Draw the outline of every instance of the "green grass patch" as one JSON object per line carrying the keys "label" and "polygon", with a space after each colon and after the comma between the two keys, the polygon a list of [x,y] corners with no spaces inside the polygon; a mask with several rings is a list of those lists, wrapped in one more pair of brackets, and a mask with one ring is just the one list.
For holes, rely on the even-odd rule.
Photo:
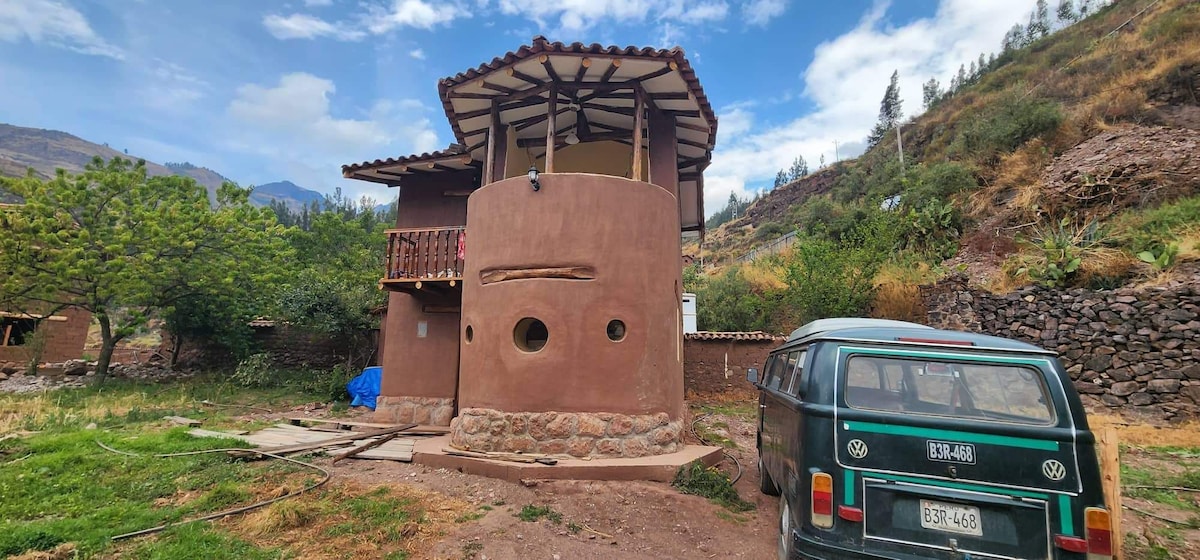
{"label": "green grass patch", "polygon": [[526,504],[516,516],[522,521],[529,522],[534,522],[544,518],[556,524],[561,524],[562,520],[562,514],[555,511],[548,506],[535,506],[531,504]]}
{"label": "green grass patch", "polygon": [[732,401],[734,402],[710,403],[700,403],[693,405],[693,410],[702,413],[708,413],[729,416],[745,420],[755,420],[758,414],[757,405],[757,401]]}
{"label": "green grass patch", "polygon": [[684,493],[705,497],[711,502],[721,506],[733,512],[744,512],[756,509],[755,504],[741,499],[733,485],[729,476],[714,467],[706,467],[697,461],[680,467],[672,484],[676,488]]}

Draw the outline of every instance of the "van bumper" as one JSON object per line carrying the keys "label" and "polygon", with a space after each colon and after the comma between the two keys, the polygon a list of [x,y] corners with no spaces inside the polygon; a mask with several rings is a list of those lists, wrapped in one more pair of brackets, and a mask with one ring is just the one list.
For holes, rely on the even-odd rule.
{"label": "van bumper", "polygon": [[934,552],[934,556],[926,555],[922,556],[891,552],[870,552],[859,549],[845,547],[826,542],[815,540],[802,533],[793,533],[793,554],[789,560],[929,560],[929,558],[947,558],[952,557]]}

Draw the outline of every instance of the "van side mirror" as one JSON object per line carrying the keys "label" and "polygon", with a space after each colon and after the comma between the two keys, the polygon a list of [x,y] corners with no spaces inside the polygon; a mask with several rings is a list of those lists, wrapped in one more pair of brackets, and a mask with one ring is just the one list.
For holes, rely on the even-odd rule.
{"label": "van side mirror", "polygon": [[757,384],[759,377],[759,373],[757,368],[749,368],[747,371],[747,380],[751,383]]}

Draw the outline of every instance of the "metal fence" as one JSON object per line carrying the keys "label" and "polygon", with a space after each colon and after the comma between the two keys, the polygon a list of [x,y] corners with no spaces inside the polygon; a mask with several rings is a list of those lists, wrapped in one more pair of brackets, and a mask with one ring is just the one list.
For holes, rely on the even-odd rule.
{"label": "metal fence", "polygon": [[756,248],[736,259],[737,263],[748,263],[760,257],[776,254],[790,247],[796,242],[797,238],[798,232],[792,231],[773,240],[765,245]]}

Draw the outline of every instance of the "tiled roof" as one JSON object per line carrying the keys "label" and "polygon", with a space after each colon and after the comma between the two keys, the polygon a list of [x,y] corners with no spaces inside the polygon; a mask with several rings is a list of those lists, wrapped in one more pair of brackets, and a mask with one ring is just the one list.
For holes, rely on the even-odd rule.
{"label": "tiled roof", "polygon": [[427,152],[417,155],[409,155],[396,158],[378,159],[370,162],[366,161],[359,163],[344,165],[342,167],[343,174],[353,173],[355,171],[382,166],[398,165],[423,162],[442,159],[459,155],[467,155],[465,147],[461,144],[451,144],[445,149],[432,152]]}
{"label": "tiled roof", "polygon": [[247,324],[252,328],[269,328],[274,327],[277,323],[273,320],[260,318],[252,320]]}
{"label": "tiled roof", "polygon": [[695,98],[701,113],[710,127],[708,145],[716,145],[717,117],[681,47],[666,49],[609,46],[605,47],[596,43],[589,45],[577,42],[568,45],[561,42],[551,42],[543,36],[539,35],[533,38],[531,45],[524,45],[476,68],[439,80],[439,91],[445,112],[460,144],[466,141],[448,94],[451,88],[529,58],[544,54],[604,55],[672,60],[677,64],[679,73]]}
{"label": "tiled roof", "polygon": [[784,338],[761,331],[745,332],[719,332],[702,331],[698,332],[685,334],[685,339],[690,340],[719,341],[766,341],[783,340]]}

